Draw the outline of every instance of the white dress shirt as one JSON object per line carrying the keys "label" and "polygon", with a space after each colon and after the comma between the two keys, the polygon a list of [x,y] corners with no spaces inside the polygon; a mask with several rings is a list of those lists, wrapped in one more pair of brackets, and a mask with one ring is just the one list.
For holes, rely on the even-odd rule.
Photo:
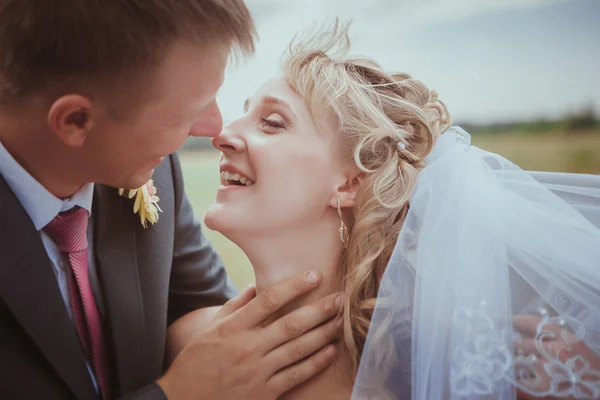
{"label": "white dress shirt", "polygon": [[[91,215],[94,185],[90,183],[85,185],[70,198],[62,200],[56,197],[47,190],[18,163],[0,142],[0,172],[32,221],[36,229],[40,233],[42,242],[50,260],[68,313],[73,322],[73,317],[68,287],[68,269],[70,268],[67,254],[61,252],[57,247],[54,242],[42,229],[49,223],[61,212],[67,211],[76,206],[83,208]],[[88,244],[88,268],[91,274],[95,271],[91,222],[90,217],[87,230]],[[86,360],[89,371],[97,391],[98,389],[97,383],[88,360]]]}

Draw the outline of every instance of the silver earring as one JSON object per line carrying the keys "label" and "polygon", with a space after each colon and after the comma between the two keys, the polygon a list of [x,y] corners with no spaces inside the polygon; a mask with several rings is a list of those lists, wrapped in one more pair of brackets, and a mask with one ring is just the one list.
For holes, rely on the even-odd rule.
{"label": "silver earring", "polygon": [[343,215],[341,209],[341,204],[339,199],[337,199],[337,207],[339,218],[340,216],[341,224],[339,230],[340,238],[344,246],[344,248],[348,248],[349,236],[348,229],[344,223],[343,220]]}

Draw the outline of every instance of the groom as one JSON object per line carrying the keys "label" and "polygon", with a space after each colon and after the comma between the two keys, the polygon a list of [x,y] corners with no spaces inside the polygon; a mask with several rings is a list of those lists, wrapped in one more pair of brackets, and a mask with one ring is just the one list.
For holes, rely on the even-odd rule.
{"label": "groom", "polygon": [[[337,311],[332,297],[306,307],[264,327],[263,322],[282,305],[317,287],[321,278],[313,272],[290,279],[255,297],[251,288],[216,312],[209,307],[221,305],[235,295],[218,256],[204,236],[184,190],[182,174],[176,152],[188,136],[217,136],[223,123],[215,100],[231,50],[246,54],[253,53],[255,30],[249,12],[241,0],[128,0],[114,1],[76,0],[0,0],[0,398],[47,399],[187,399],[272,399],[313,376],[331,363],[335,353],[327,346],[337,333],[326,323]],[[165,349],[170,345],[166,327],[192,311],[210,318],[209,327],[195,336],[169,367],[165,362]],[[161,211],[156,222],[150,197],[119,196],[118,188],[140,188],[152,178]]]}

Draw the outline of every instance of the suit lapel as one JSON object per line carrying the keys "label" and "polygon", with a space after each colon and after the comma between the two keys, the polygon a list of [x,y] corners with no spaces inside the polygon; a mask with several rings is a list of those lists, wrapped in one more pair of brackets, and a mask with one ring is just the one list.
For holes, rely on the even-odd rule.
{"label": "suit lapel", "polygon": [[134,388],[143,379],[144,357],[144,311],[138,271],[135,233],[130,219],[135,217],[132,212],[133,202],[118,196],[116,189],[96,184],[94,203],[94,231],[97,272],[106,308],[106,318],[114,347],[114,357],[121,393],[126,393]]}
{"label": "suit lapel", "polygon": [[68,315],[50,262],[39,235],[29,217],[1,175],[0,176],[0,296],[17,320],[33,340],[49,362],[71,389],[77,398],[93,398],[97,396],[92,384],[74,326]]}

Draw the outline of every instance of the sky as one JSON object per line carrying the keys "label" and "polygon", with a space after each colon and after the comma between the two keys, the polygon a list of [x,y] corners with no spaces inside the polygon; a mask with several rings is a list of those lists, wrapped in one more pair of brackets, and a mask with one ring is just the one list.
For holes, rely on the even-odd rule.
{"label": "sky", "polygon": [[335,17],[352,21],[350,36],[352,44],[350,54],[367,56],[376,60],[387,70],[407,73],[437,91],[449,109],[454,121],[476,123],[502,122],[543,117],[557,118],[591,103],[600,112],[600,0],[246,0],[256,22],[259,38],[256,54],[228,67],[223,85],[217,98],[226,123],[242,115],[243,101],[255,92],[263,81],[279,73],[279,60],[293,36],[317,25],[333,21]]}

